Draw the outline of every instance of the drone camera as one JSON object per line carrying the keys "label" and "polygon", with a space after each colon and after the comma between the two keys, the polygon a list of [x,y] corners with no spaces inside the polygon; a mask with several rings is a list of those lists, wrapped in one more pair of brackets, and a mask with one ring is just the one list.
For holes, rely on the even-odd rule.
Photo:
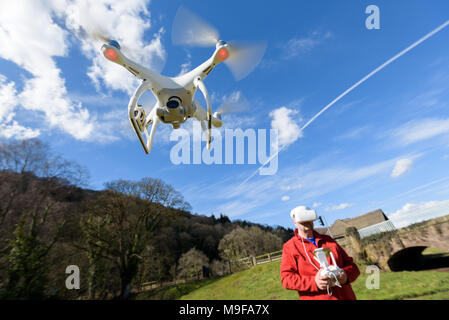
{"label": "drone camera", "polygon": [[181,100],[179,97],[171,97],[168,99],[167,106],[170,109],[175,109],[179,107],[182,101]]}
{"label": "drone camera", "polygon": [[181,106],[182,101],[178,96],[173,96],[168,99],[165,107],[158,107],[156,110],[156,115],[160,118],[162,122],[167,123],[171,123],[175,129],[178,124],[186,121],[187,117],[187,113],[185,107]]}

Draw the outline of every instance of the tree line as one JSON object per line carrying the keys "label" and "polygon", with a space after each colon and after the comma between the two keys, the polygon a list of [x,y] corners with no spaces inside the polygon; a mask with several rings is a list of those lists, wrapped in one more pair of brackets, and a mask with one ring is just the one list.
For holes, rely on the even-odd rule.
{"label": "tree line", "polygon": [[[0,299],[124,299],[143,283],[154,281],[170,281],[182,278],[191,278],[198,274],[203,266],[208,266],[213,275],[224,274],[226,261],[278,250],[293,235],[293,230],[256,224],[240,220],[232,221],[226,216],[206,216],[193,214],[190,205],[176,189],[159,179],[144,177],[137,181],[117,180],[106,183],[104,190],[97,191],[86,189],[89,175],[86,169],[53,153],[48,145],[36,139],[20,141],[9,141],[0,143]],[[68,290],[65,285],[67,275],[65,271],[68,265],[79,266],[81,286],[79,290]]]}

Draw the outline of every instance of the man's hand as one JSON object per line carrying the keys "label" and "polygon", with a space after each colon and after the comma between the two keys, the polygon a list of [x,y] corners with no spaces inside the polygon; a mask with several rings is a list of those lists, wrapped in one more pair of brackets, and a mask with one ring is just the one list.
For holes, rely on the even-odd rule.
{"label": "man's hand", "polygon": [[342,285],[346,284],[347,280],[348,280],[346,272],[343,269],[341,273],[337,278],[339,282],[341,286]]}
{"label": "man's hand", "polygon": [[319,290],[326,290],[327,286],[329,283],[329,279],[327,275],[321,276],[320,274],[322,269],[318,271],[315,277],[315,281]]}

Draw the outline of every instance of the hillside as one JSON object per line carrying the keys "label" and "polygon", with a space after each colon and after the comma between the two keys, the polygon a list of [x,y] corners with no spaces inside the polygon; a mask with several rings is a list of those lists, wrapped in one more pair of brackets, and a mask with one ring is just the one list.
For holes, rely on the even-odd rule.
{"label": "hillside", "polygon": [[[257,300],[293,300],[298,299],[298,294],[294,291],[285,290],[281,284],[279,271],[280,265],[280,260],[262,265],[224,277],[213,282],[208,281],[207,284],[181,297],[182,300],[236,300],[240,299]],[[364,286],[368,275],[365,272],[365,266],[360,266],[361,273],[360,277],[353,283],[353,288],[359,300],[384,300],[407,299],[417,298],[422,299],[442,299],[449,300],[449,273],[445,272],[431,271],[407,272],[381,272],[380,279],[380,289],[376,290],[369,290]]]}
{"label": "hillside", "polygon": [[[242,242],[233,235],[246,236],[243,257],[280,249],[281,244],[292,236],[293,230],[277,226],[273,227],[240,220],[231,220],[226,216],[207,216],[195,214],[183,196],[171,186],[158,179],[146,177],[138,181],[120,180],[106,182],[104,190],[91,190],[83,188],[77,165],[58,159],[54,161],[39,142],[34,141],[12,147],[8,145],[0,149],[0,155],[8,154],[0,158],[0,247],[4,248],[0,253],[0,297],[13,299],[19,297],[42,299],[47,297],[68,299],[85,298],[97,298],[106,299],[124,295],[131,290],[138,290],[142,283],[171,281],[175,279],[197,277],[206,265],[214,275],[225,273],[227,256],[220,254],[233,241]],[[75,262],[79,269],[90,276],[80,278],[80,291],[68,291],[65,287],[65,268]],[[20,284],[34,281],[28,279],[37,279],[32,290]],[[190,252],[201,254],[205,259],[191,259]],[[13,150],[25,150],[25,156],[18,152]],[[226,244],[219,248],[221,241],[226,240]],[[251,241],[260,238],[264,241]]]}

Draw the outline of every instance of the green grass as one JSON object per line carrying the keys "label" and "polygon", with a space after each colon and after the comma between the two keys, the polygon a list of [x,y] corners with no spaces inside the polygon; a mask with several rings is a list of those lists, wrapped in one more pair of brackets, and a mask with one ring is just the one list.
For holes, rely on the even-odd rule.
{"label": "green grass", "polygon": [[447,291],[443,291],[443,292],[422,296],[410,298],[408,299],[412,300],[449,300],[449,292]]}
{"label": "green grass", "polygon": [[436,293],[441,294],[445,293],[447,297],[444,299],[449,299],[449,273],[433,271],[404,271],[402,272],[382,272],[380,275],[380,288],[376,289],[368,290],[365,285],[367,275],[362,272],[361,276],[353,284],[353,288],[359,300],[396,300],[417,297],[434,294]]}
{"label": "green grass", "polygon": [[157,288],[136,294],[134,294],[130,299],[141,300],[175,300],[210,283],[217,281],[217,279],[206,279],[202,280],[194,281],[188,283],[178,284],[173,286]]}
{"label": "green grass", "polygon": [[[277,261],[257,266],[251,269],[235,273],[221,278],[201,280],[164,288],[159,288],[138,294],[133,298],[141,300],[156,299],[170,300],[174,299],[195,300],[298,300],[298,295],[296,291],[287,290],[282,287],[279,270],[281,261]],[[366,265],[358,265],[362,273],[352,286],[359,300],[395,300],[399,299],[440,300],[449,300],[449,273],[433,271],[401,272],[380,272],[380,289],[367,289],[365,284],[369,274],[365,273]]]}
{"label": "green grass", "polygon": [[[280,261],[276,261],[262,265],[215,280],[209,280],[204,283],[197,283],[198,288],[182,296],[181,299],[188,300],[237,300],[241,299],[254,300],[293,300],[298,299],[298,295],[296,291],[286,290],[282,287],[279,273]],[[407,299],[418,297],[420,299],[449,299],[449,273],[433,271],[403,272],[380,272],[380,289],[374,289],[370,290],[365,287],[366,280],[369,275],[365,273],[365,266],[360,264],[361,275],[352,285],[358,299],[363,300],[384,300]]]}
{"label": "green grass", "polygon": [[422,253],[422,255],[438,255],[442,257],[444,257],[449,256],[449,252],[447,252],[444,250],[437,248],[431,247],[427,247]]}
{"label": "green grass", "polygon": [[298,299],[298,295],[296,291],[285,290],[282,286],[280,278],[280,261],[268,263],[251,268],[251,269],[235,273],[208,284],[180,298],[182,299],[193,300],[197,299],[202,300],[206,299],[209,300],[269,300],[273,299],[278,300],[291,300]]}
{"label": "green grass", "polygon": [[444,250],[437,248],[432,247],[428,247],[422,251],[423,256],[424,255],[431,254],[442,254],[447,253]]}

